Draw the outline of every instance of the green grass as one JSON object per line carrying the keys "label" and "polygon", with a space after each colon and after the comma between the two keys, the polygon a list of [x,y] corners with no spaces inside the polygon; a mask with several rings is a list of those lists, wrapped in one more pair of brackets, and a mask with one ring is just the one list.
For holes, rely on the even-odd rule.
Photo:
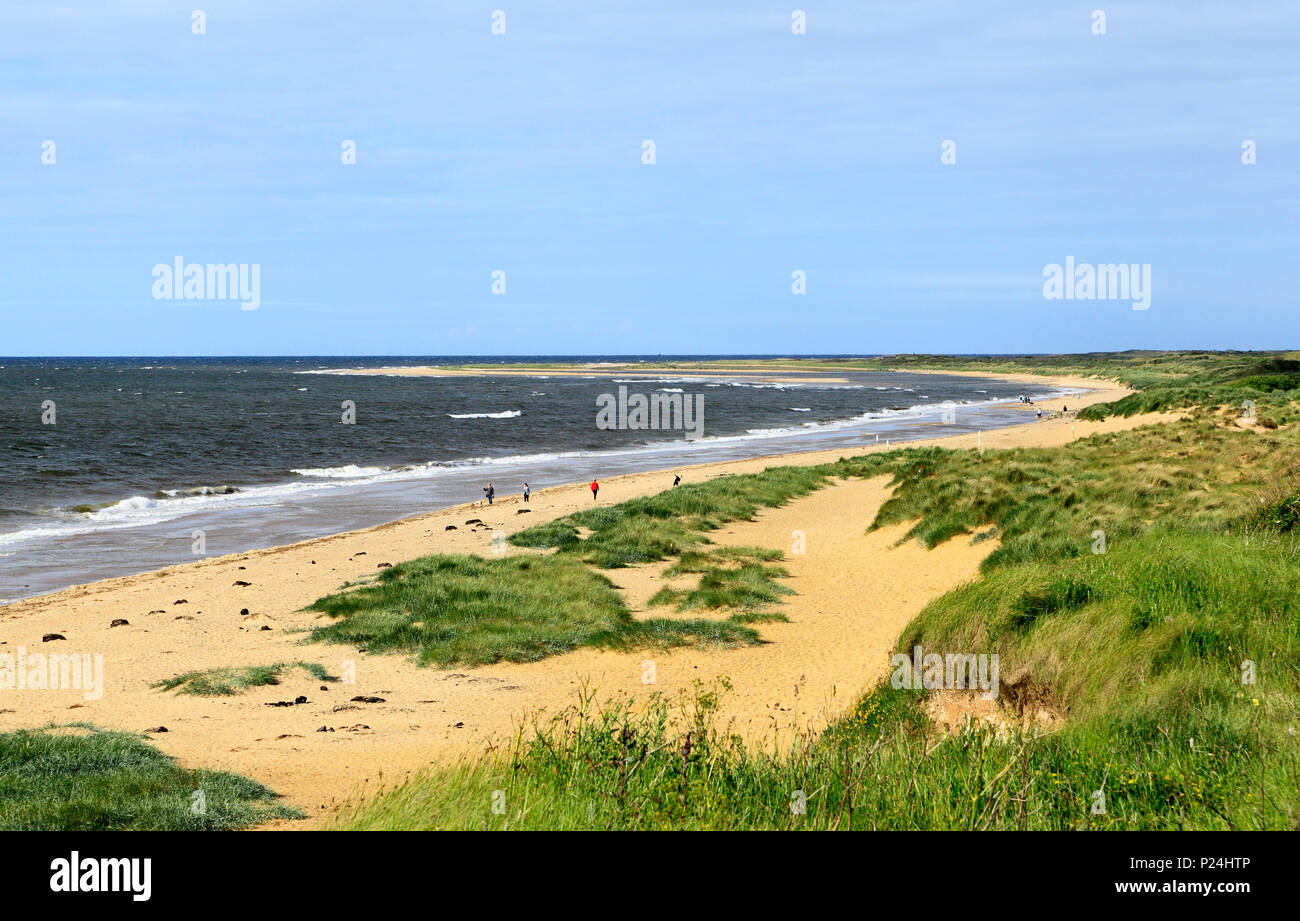
{"label": "green grass", "polygon": [[372,583],[319,599],[308,608],[334,620],[312,631],[311,640],[357,645],[371,652],[398,652],[412,655],[419,664],[442,666],[534,661],[586,646],[605,647],[708,645],[733,646],[758,642],[757,632],[742,625],[704,621],[633,620],[612,581],[578,560],[561,556],[518,556],[489,559],[466,555],[431,555],[384,569]]}
{"label": "green grass", "polygon": [[[1187,421],[1085,439],[1061,448],[979,452],[916,448],[705,483],[607,509],[593,509],[516,535],[515,542],[607,568],[676,556],[668,574],[701,576],[695,589],[664,589],[656,603],[759,613],[774,600],[777,556],[705,547],[707,531],[808,492],[831,479],[890,475],[895,490],[871,527],[909,522],[907,537],[930,547],[951,539],[1000,541],[977,580],[935,600],[903,631],[898,650],[998,654],[1008,728],[943,734],[928,718],[925,691],[895,690],[885,682],[824,733],[787,740],[771,752],[757,752],[715,725],[719,693],[700,688],[693,699],[593,707],[592,699],[520,735],[511,751],[431,772],[356,804],[338,820],[341,828],[862,828],[1207,829],[1300,828],[1300,556],[1300,427],[1295,426],[1300,366],[1296,353],[1124,353],[1105,356],[1012,356],[994,359],[917,356],[797,364],[847,370],[891,367],[1105,375],[1125,382],[1140,392],[1080,414],[1088,418],[1165,409],[1190,409]],[[1065,722],[1052,732],[1015,727],[1018,708],[1050,710]],[[1251,399],[1263,431],[1244,432],[1224,423]],[[790,810],[796,797],[807,797],[803,815]],[[1097,790],[1105,793],[1106,811],[1094,811]]]}
{"label": "green grass", "polygon": [[[947,540],[1001,540],[978,580],[932,601],[904,631],[897,649],[999,655],[1003,706],[1049,709],[1065,720],[1055,731],[973,729],[946,736],[927,717],[925,693],[880,686],[831,729],[758,753],[715,725],[718,692],[701,690],[692,700],[594,708],[591,700],[522,734],[509,752],[428,773],[359,803],[339,819],[347,828],[1070,829],[1300,829],[1300,546],[1294,529],[1300,504],[1300,427],[1288,425],[1262,432],[1232,431],[1202,412],[1191,420],[1080,440],[1062,448],[975,452],[932,448],[896,450],[809,469],[804,479],[890,475],[896,487],[872,527],[911,521],[908,537],[931,547]],[[707,576],[771,563],[734,550],[686,548],[670,571]],[[623,518],[586,518],[557,546],[557,558],[602,559],[589,542]],[[806,795],[806,814],[791,813],[797,791]],[[1243,683],[1244,663],[1253,663],[1256,683]],[[1098,789],[1105,794],[1105,813],[1092,811]],[[496,790],[504,796],[504,812],[491,810]],[[734,584],[715,600],[735,599]],[[681,604],[686,592],[660,599]]]}
{"label": "green grass", "polygon": [[891,475],[896,490],[878,515],[875,526],[915,521],[907,536],[930,546],[992,525],[1002,545],[984,563],[985,572],[1006,564],[1043,562],[1091,554],[1100,531],[1107,545],[1131,539],[1157,521],[1176,521],[1208,530],[1240,529],[1256,519],[1256,510],[1271,503],[1286,503],[1285,495],[1273,495],[1278,483],[1293,483],[1299,459],[1300,440],[1294,430],[1246,434],[1225,429],[1207,420],[1191,420],[1078,440],[1065,448],[1030,448],[980,453],[933,448],[908,449],[837,462],[831,472],[841,476]]}
{"label": "green grass", "polygon": [[[598,506],[515,533],[509,541],[516,546],[556,550],[554,554],[487,559],[463,555],[428,556],[386,569],[371,581],[318,600],[309,607],[334,621],[312,631],[312,640],[356,645],[372,652],[404,652],[423,665],[481,665],[500,661],[527,662],[589,646],[612,648],[695,646],[733,647],[761,642],[758,632],[745,624],[782,617],[762,609],[791,591],[775,581],[785,570],[764,563],[781,555],[754,547],[740,552],[720,550],[703,556],[698,549],[708,543],[707,532],[733,521],[752,519],[761,508],[779,506],[830,482],[820,468],[776,467],[759,474],[723,477],[608,506]],[[678,566],[710,561],[698,587],[671,600],[682,611],[703,607],[735,609],[727,620],[661,618],[635,621],[611,580],[591,568],[613,569],[679,557]],[[656,603],[670,601],[661,592]]]}
{"label": "green grass", "polygon": [[689,589],[675,589],[666,585],[649,600],[650,606],[673,605],[680,613],[700,608],[731,611],[733,621],[747,623],[768,620],[785,620],[785,616],[767,609],[783,597],[794,594],[794,590],[775,580],[790,576],[785,568],[765,561],[782,559],[782,552],[759,547],[722,547],[709,552],[688,551],[664,571],[666,576],[699,575],[698,583]]}
{"label": "green grass", "polygon": [[256,687],[278,685],[283,674],[294,669],[301,669],[316,680],[331,682],[337,681],[338,677],[330,675],[325,667],[317,663],[299,661],[262,666],[230,667],[193,671],[156,683],[152,686],[167,691],[179,688],[178,693],[196,696],[233,696]]}
{"label": "green grass", "polygon": [[[85,725],[59,731],[25,730],[0,735],[0,830],[220,830],[244,828],[277,818],[301,818],[303,813],[274,803],[275,794],[258,783],[233,773],[186,769],[138,737],[126,733],[103,731]],[[194,812],[200,801],[204,811]],[[201,801],[194,795],[202,790]]]}
{"label": "green grass", "polygon": [[[886,683],[865,697],[855,710],[821,734],[799,737],[773,753],[755,750],[717,726],[715,693],[702,691],[690,702],[670,704],[658,696],[646,707],[621,702],[597,710],[587,701],[520,735],[514,747],[503,754],[432,770],[346,808],[334,822],[338,829],[447,829],[480,830],[662,829],[752,830],[813,829],[958,830],[1011,829],[1218,829],[1297,828],[1297,765],[1294,749],[1260,740],[1260,726],[1269,716],[1247,698],[1234,700],[1210,729],[1193,708],[1162,717],[1134,712],[1048,734],[980,729],[937,735],[924,710],[925,692],[894,691]],[[1105,794],[1105,814],[1092,812],[1098,790]]]}
{"label": "green grass", "polygon": [[731,522],[752,520],[759,509],[777,507],[829,483],[821,467],[772,467],[760,473],[719,477],[713,480],[676,487],[655,495],[626,501],[617,505],[593,508],[512,534],[508,542],[521,547],[550,548],[603,568],[618,568],[640,563],[660,561],[678,556],[707,542],[707,533]]}
{"label": "green grass", "polygon": [[1079,411],[1081,419],[1101,419],[1109,416],[1182,409],[1227,407],[1230,413],[1241,414],[1247,399],[1255,404],[1255,412],[1261,425],[1271,429],[1295,416],[1291,405],[1300,395],[1300,360],[1275,354],[1242,353],[1238,355],[1220,355],[1214,360],[1184,369],[1185,373],[1157,378],[1136,376],[1132,383],[1139,391],[1112,403],[1096,404]]}
{"label": "green grass", "polygon": [[[1214,738],[1215,746],[1189,747],[1186,737],[1205,739],[1193,715],[1156,726],[1141,717],[1044,736],[976,730],[945,736],[933,735],[923,708],[924,693],[895,692],[886,685],[870,693],[852,713],[819,736],[802,736],[775,752],[756,751],[717,727],[718,691],[700,689],[692,700],[670,704],[657,696],[644,708],[621,702],[597,711],[587,700],[525,734],[501,757],[465,762],[417,776],[344,810],[334,822],[341,829],[567,830],[576,829],[705,829],[709,830],[880,829],[889,830],[1271,828],[1294,826],[1294,789],[1278,785],[1298,780],[1294,760],[1265,786],[1265,808],[1259,808],[1259,747],[1249,733]],[[1096,790],[1105,792],[1106,813],[1092,813]]]}

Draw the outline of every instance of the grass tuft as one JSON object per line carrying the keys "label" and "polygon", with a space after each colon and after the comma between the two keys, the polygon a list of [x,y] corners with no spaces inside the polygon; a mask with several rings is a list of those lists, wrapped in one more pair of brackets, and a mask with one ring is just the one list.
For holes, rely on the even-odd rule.
{"label": "grass tuft", "polygon": [[318,681],[336,682],[338,677],[330,675],[325,667],[317,663],[299,661],[262,666],[226,667],[192,671],[155,683],[152,687],[168,691],[179,688],[178,693],[196,696],[234,696],[252,688],[279,684],[281,676],[286,672],[295,669],[301,669]]}
{"label": "grass tuft", "polygon": [[244,828],[277,818],[302,818],[302,812],[274,803],[275,794],[262,785],[234,773],[187,769],[137,736],[80,725],[0,733],[0,830],[56,830],[63,831],[116,830],[226,830]]}
{"label": "grass tuft", "polygon": [[357,645],[371,652],[410,653],[422,666],[479,665],[502,661],[530,662],[585,646],[627,648],[642,645],[666,647],[688,645],[734,646],[758,641],[756,632],[738,625],[682,621],[635,622],[611,581],[579,560],[566,556],[518,556],[490,559],[466,555],[434,555],[387,568],[374,583],[320,599],[308,607],[335,621],[312,630],[312,640]]}

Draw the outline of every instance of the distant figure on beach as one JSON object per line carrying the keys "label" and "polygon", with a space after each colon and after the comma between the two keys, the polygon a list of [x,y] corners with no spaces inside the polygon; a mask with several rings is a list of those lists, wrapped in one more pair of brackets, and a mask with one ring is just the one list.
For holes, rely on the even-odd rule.
{"label": "distant figure on beach", "polygon": [[490,482],[483,490],[489,504],[492,505],[494,496],[495,495],[493,486]]}
{"label": "distant figure on beach", "polygon": [[530,487],[528,483],[524,481],[523,488],[523,500],[525,503],[529,503],[530,491]]}
{"label": "distant figure on beach", "polygon": [[1063,405],[1062,410],[1063,413],[1069,413],[1068,406]]}
{"label": "distant figure on beach", "polygon": [[1036,416],[1039,420],[1040,419],[1042,418],[1042,412],[1041,408],[1036,410]]}
{"label": "distant figure on beach", "polygon": [[673,486],[679,485],[681,481],[681,475],[675,475]]}
{"label": "distant figure on beach", "polygon": [[597,480],[593,479],[593,480],[590,486],[594,502],[597,498],[598,491],[599,489],[599,485]]}

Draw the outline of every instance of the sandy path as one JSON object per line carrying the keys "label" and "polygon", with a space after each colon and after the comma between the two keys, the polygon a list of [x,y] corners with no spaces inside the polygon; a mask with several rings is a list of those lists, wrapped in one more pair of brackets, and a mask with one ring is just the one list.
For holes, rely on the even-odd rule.
{"label": "sandy path", "polygon": [[[737,650],[614,653],[582,650],[536,663],[445,671],[415,667],[400,657],[359,654],[347,647],[302,643],[302,632],[315,622],[299,609],[347,580],[373,575],[379,565],[433,552],[492,552],[493,531],[513,531],[592,504],[583,483],[538,491],[524,516],[517,497],[437,512],[370,529],[81,586],[0,608],[0,652],[102,654],[106,679],[102,698],[89,701],[81,691],[0,691],[0,731],[78,720],[134,732],[165,725],[169,731],[151,736],[159,747],[188,765],[231,769],[255,777],[314,814],[325,814],[361,787],[391,782],[430,763],[506,739],[525,713],[554,710],[572,704],[584,680],[608,694],[683,691],[695,680],[726,675],[733,684],[723,716],[756,742],[822,724],[885,671],[888,651],[905,625],[929,600],[974,575],[980,559],[995,546],[957,540],[928,552],[910,544],[890,549],[902,527],[864,534],[886,494],[883,480],[839,483],[712,535],[720,543],[756,543],[786,551],[794,595],[783,608],[791,622],[759,625],[766,644]],[[280,685],[229,698],[178,697],[149,688],[157,680],[192,669],[300,660],[319,662],[337,674],[354,662],[356,684],[327,686],[297,672]],[[984,434],[984,447],[1065,443],[1077,435],[1137,426],[1151,417],[1088,424],[1058,418]],[[671,473],[644,473],[602,481],[602,504],[657,492],[671,483]],[[778,459],[766,458],[682,468],[687,481],[764,469]],[[632,599],[646,599],[649,569],[610,573]],[[783,456],[782,463],[818,463],[876,448]],[[807,554],[790,554],[793,530],[806,533]],[[642,684],[643,662],[653,659],[657,673],[654,688]],[[941,440],[952,447],[974,447],[974,435]],[[310,702],[289,708],[266,705],[301,695]],[[1086,396],[1078,405],[1119,395],[1113,389]],[[480,517],[490,529],[473,532],[463,522]],[[356,695],[384,697],[385,703],[351,703]],[[42,643],[42,635],[54,632],[67,640]],[[129,626],[109,627],[114,618],[126,618]]]}

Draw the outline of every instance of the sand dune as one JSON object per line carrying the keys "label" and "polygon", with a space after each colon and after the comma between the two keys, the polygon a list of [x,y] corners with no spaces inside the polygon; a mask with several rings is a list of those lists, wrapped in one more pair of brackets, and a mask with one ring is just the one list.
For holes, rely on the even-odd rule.
{"label": "sand dune", "polygon": [[[765,644],[736,650],[615,653],[585,649],[535,663],[444,670],[419,668],[399,656],[360,654],[349,647],[302,643],[316,616],[299,610],[344,582],[372,575],[381,565],[435,552],[491,553],[494,531],[511,532],[592,504],[584,483],[537,491],[525,516],[518,496],[421,515],[383,526],[81,586],[0,608],[0,651],[103,654],[106,679],[102,698],[88,701],[82,691],[6,692],[0,699],[0,731],[78,721],[135,732],[166,726],[153,742],[188,766],[230,769],[253,776],[315,816],[325,815],[358,790],[392,782],[435,761],[474,752],[508,739],[526,713],[555,711],[574,702],[584,682],[604,695],[686,691],[694,680],[727,676],[733,685],[722,716],[758,745],[824,724],[887,671],[888,653],[906,624],[930,599],[975,576],[979,561],[997,545],[956,540],[928,552],[912,544],[893,547],[904,527],[864,533],[888,493],[884,479],[843,482],[710,535],[718,543],[759,544],[786,551],[793,595],[782,609],[791,621],[760,625]],[[336,675],[355,662],[356,683],[326,685],[297,671],[277,685],[226,698],[185,697],[150,688],[157,681],[194,669],[298,660],[320,662]],[[1081,423],[1063,416],[982,434],[982,446],[1056,445],[1100,431],[1130,428],[1165,416]],[[653,472],[602,480],[601,503],[614,503],[669,487],[673,472]],[[610,572],[635,610],[652,593],[660,566]],[[687,482],[764,469],[776,459],[766,458],[680,468]],[[1118,397],[1124,391],[1095,381],[1062,382],[1063,386],[1103,388],[1067,403],[1073,408]],[[817,463],[884,448],[868,447],[784,456],[781,463]],[[937,440],[953,448],[974,448],[976,435]],[[792,531],[805,532],[807,553],[791,554]],[[656,685],[641,684],[646,659],[655,661]],[[300,697],[308,703],[282,707],[267,705]],[[481,518],[488,530],[465,527],[469,518]],[[352,702],[355,696],[382,697],[383,703]],[[41,642],[51,632],[67,639]]]}

